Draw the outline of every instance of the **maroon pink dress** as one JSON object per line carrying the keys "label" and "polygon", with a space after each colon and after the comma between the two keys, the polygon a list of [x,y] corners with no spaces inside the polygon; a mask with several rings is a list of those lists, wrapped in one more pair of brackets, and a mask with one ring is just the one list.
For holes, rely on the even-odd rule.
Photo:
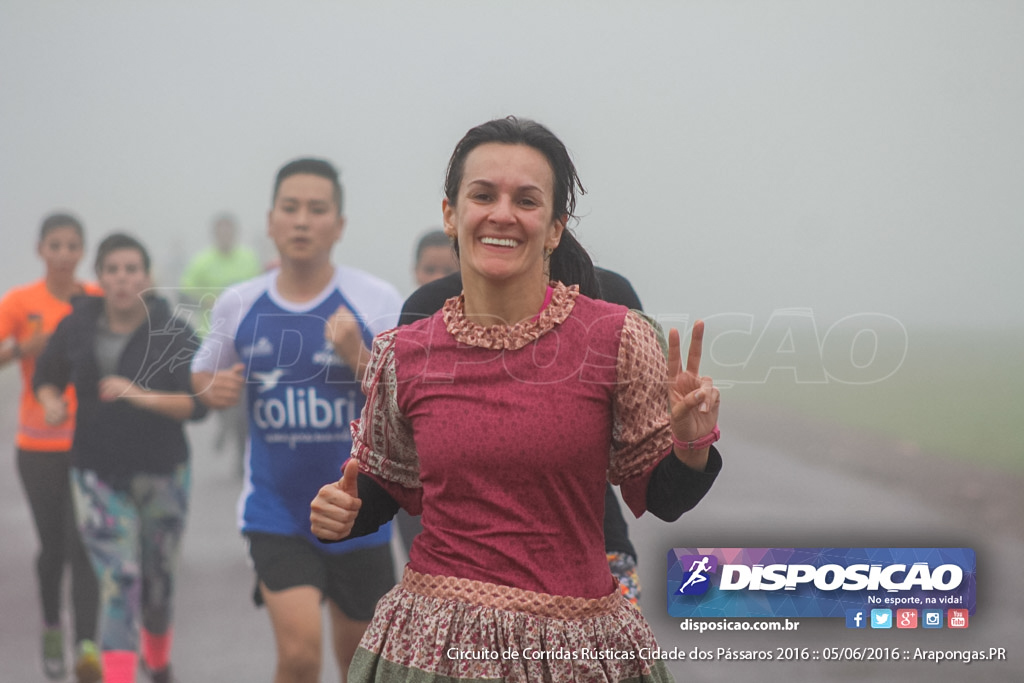
{"label": "maroon pink dress", "polygon": [[537,317],[514,326],[481,327],[464,318],[462,297],[452,299],[433,317],[378,335],[364,384],[368,399],[361,419],[353,423],[354,455],[366,472],[412,514],[422,514],[423,532],[414,540],[403,582],[381,600],[350,670],[349,681],[671,681],[660,660],[649,656],[658,646],[642,615],[619,594],[605,557],[602,520],[605,480],[620,485],[625,502],[636,515],[644,513],[647,483],[654,466],[671,451],[665,359],[654,329],[645,319],[623,307],[579,296],[577,289],[553,283],[548,304]]}

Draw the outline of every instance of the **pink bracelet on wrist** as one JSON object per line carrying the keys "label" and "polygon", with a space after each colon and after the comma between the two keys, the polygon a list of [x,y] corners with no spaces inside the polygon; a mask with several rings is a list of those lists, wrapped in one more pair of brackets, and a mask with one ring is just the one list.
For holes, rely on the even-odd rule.
{"label": "pink bracelet on wrist", "polygon": [[674,446],[686,450],[697,450],[709,447],[720,439],[720,430],[717,424],[712,431],[706,435],[693,441],[683,441],[678,439],[673,432],[672,437],[672,442]]}

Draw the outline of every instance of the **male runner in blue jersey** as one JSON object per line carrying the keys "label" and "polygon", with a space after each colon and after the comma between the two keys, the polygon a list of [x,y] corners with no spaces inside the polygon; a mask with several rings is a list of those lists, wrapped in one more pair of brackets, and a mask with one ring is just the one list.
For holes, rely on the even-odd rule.
{"label": "male runner in blue jersey", "polygon": [[395,582],[389,543],[390,527],[346,544],[320,544],[309,532],[309,504],[324,481],[336,480],[351,449],[350,422],[359,416],[365,399],[359,387],[373,335],[395,325],[403,301],[393,286],[358,270],[333,265],[330,254],[344,227],[340,181],[331,163],[317,159],[298,159],[283,166],[277,176],[267,229],[279,252],[280,268],[224,291],[215,304],[210,331],[193,362],[193,387],[208,407],[224,408],[247,398],[250,434],[247,450],[246,481],[240,502],[241,529],[247,539],[258,582],[256,598],[267,606],[275,635],[278,659],[274,683],[300,683],[320,681],[322,639],[320,602],[327,599],[333,630],[333,647],[344,681],[349,662],[378,600]]}

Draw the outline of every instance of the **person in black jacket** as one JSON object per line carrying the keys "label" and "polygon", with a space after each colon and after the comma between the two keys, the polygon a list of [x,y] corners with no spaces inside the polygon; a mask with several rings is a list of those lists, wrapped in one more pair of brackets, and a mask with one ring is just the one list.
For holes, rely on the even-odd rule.
{"label": "person in black jacket", "polygon": [[134,681],[140,649],[143,662],[154,682],[169,681],[174,566],[184,529],[190,486],[189,450],[182,422],[203,417],[207,409],[190,394],[190,362],[197,343],[192,330],[173,316],[167,301],[151,295],[150,260],[145,247],[131,236],[115,232],[99,244],[95,270],[105,295],[74,298],[72,313],[61,322],[38,361],[32,385],[50,423],[60,423],[67,410],[62,391],[69,383],[75,387],[78,403],[77,425],[72,446],[72,483],[77,521],[101,586],[101,647],[105,681]]}

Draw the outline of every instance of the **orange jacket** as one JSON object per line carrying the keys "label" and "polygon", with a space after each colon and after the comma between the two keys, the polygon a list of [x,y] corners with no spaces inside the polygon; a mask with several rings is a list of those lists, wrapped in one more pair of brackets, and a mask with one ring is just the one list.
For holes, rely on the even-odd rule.
{"label": "orange jacket", "polygon": [[[33,283],[12,289],[0,301],[0,340],[12,338],[19,344],[23,344],[37,333],[51,335],[60,321],[72,311],[71,304],[54,297],[48,290],[43,279]],[[74,417],[77,403],[73,388],[69,387],[65,394],[69,410],[69,417],[62,425],[50,426],[45,422],[43,409],[36,399],[32,389],[32,379],[35,368],[35,357],[23,356],[20,360],[22,379],[22,388],[18,432],[16,442],[18,448],[33,451],[66,451],[71,448],[74,426]],[[83,294],[103,294],[98,286],[91,284],[82,284]]]}

